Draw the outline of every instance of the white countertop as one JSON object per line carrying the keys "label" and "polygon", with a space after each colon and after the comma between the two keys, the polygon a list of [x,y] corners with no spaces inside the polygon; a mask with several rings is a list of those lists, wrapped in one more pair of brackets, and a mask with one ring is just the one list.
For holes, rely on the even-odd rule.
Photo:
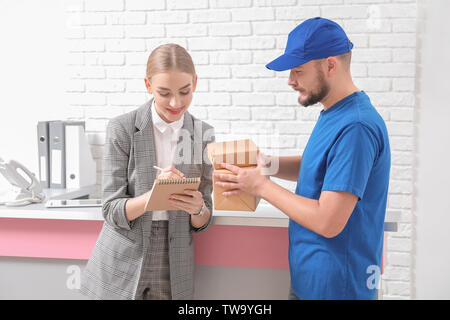
{"label": "white countertop", "polygon": [[[67,208],[46,208],[43,202],[38,204],[31,204],[26,206],[14,207],[7,207],[0,204],[0,218],[17,218],[40,219],[73,220],[83,220],[104,221],[101,211],[101,207]],[[286,215],[276,208],[266,203],[261,202],[256,211],[252,212],[227,211],[215,210],[213,217],[213,224],[220,225],[231,225],[262,226],[287,227],[289,220]],[[396,231],[396,224],[400,219],[401,211],[387,211],[385,231]]]}
{"label": "white countertop", "polygon": [[[25,206],[14,207],[0,206],[0,218],[21,218],[44,219],[80,220],[95,220],[102,221],[103,217],[101,211],[101,207],[66,208],[46,208],[44,203],[40,203],[38,204],[32,204]],[[287,220],[287,217],[279,210],[268,205],[260,205],[255,212],[248,212],[228,211],[214,210],[214,217],[247,218],[251,219],[260,218],[278,219]]]}

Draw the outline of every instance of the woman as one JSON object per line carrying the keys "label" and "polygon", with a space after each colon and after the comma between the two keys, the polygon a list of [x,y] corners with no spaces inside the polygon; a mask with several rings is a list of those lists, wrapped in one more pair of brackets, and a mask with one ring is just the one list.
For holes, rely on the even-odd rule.
{"label": "woman", "polygon": [[[99,299],[191,299],[193,295],[194,259],[192,232],[205,231],[210,224],[212,213],[212,167],[207,159],[206,145],[214,140],[213,127],[193,117],[188,111],[197,83],[197,78],[191,57],[184,48],[174,44],[166,44],[155,49],[148,58],[145,84],[148,92],[153,95],[152,99],[138,109],[112,119],[107,126],[103,174],[103,205],[102,210],[105,222],[82,277],[81,292],[89,297]],[[172,195],[172,203],[179,211],[145,211],[146,200],[156,178],[160,179],[201,177],[200,190],[186,190],[184,195]],[[161,172],[153,166],[163,168]]]}

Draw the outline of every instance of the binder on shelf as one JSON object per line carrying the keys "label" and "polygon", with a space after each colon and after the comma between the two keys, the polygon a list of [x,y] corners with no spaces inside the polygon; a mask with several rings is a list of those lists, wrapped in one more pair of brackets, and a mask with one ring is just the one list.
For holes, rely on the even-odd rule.
{"label": "binder on shelf", "polygon": [[50,139],[49,144],[50,171],[50,188],[66,188],[65,177],[65,138],[64,121],[53,121],[49,123],[49,135]]}
{"label": "binder on shelf", "polygon": [[[72,150],[75,146],[71,145],[67,145],[66,136],[66,128],[69,126],[79,126],[83,127],[83,134],[84,132],[84,121],[66,121],[58,120],[49,122],[49,151],[48,155],[50,160],[50,188],[67,188],[66,179],[66,169],[67,159],[66,154],[68,149]],[[70,151],[70,155],[72,158],[72,151]]]}
{"label": "binder on shelf", "polygon": [[65,156],[66,160],[65,173],[66,188],[79,188],[90,185],[96,184],[96,164],[91,154],[89,145],[85,135],[84,123],[74,122],[66,122],[65,127],[65,140],[66,152]]}
{"label": "binder on shelf", "polygon": [[39,121],[37,125],[38,150],[39,173],[39,177],[40,183],[43,188],[50,188],[50,171],[49,148],[49,121]]}

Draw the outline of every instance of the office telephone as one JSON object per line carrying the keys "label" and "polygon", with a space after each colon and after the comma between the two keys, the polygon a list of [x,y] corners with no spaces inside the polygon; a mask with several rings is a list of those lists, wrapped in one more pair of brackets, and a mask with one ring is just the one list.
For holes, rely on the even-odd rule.
{"label": "office telephone", "polygon": [[8,193],[0,194],[0,204],[4,204],[7,206],[21,206],[33,203],[40,203],[45,199],[45,195],[39,181],[32,172],[23,165],[17,161],[13,160],[6,162],[0,157],[0,172],[14,188]]}

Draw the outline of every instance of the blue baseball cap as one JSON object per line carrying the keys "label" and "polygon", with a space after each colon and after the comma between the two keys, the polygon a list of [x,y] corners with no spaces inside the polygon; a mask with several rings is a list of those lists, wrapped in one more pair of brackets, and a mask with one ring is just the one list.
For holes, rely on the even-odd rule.
{"label": "blue baseball cap", "polygon": [[283,71],[297,67],[312,60],[321,59],[346,53],[350,51],[353,47],[353,43],[348,38],[345,32],[336,22],[319,17],[306,20],[289,33],[286,48],[284,54],[266,65],[266,68],[277,71]]}

